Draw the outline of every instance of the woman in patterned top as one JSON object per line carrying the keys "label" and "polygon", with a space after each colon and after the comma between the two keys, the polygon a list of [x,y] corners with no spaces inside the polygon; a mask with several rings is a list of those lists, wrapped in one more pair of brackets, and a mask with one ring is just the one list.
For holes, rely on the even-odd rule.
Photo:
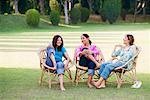
{"label": "woman in patterned top", "polygon": [[[93,85],[95,85],[97,89],[98,88],[105,88],[106,84],[106,81],[112,71],[113,70],[118,67],[122,66],[123,65],[131,58],[135,55],[136,51],[136,46],[132,43],[134,43],[134,39],[133,35],[127,34],[123,39],[123,41],[125,45],[125,46],[120,45],[116,45],[113,53],[112,54],[112,58],[111,60],[106,62],[102,64],[99,70],[99,75],[100,77],[98,81],[97,82],[93,82]],[[120,49],[116,51],[115,51],[117,47],[120,47]]]}

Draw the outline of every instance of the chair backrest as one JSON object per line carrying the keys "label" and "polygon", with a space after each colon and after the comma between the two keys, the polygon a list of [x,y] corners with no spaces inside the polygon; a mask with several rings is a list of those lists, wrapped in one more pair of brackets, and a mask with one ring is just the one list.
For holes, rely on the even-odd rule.
{"label": "chair backrest", "polygon": [[130,60],[126,62],[122,67],[123,67],[127,66],[126,70],[131,70],[136,68],[137,60],[138,56],[141,51],[141,47],[136,46],[136,52],[134,56],[133,57],[129,59]]}
{"label": "chair backrest", "polygon": [[133,63],[132,68],[130,69],[135,69],[136,67],[138,56],[141,51],[141,47],[137,47],[136,45],[136,54],[134,55],[132,63]]}
{"label": "chair backrest", "polygon": [[39,54],[40,60],[40,67],[41,69],[45,68],[44,65],[45,65],[46,57],[46,50],[41,50]]}

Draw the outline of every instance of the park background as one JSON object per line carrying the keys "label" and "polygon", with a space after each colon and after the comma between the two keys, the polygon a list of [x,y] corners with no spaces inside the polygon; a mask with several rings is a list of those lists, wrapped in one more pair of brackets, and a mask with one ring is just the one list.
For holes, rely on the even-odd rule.
{"label": "park background", "polygon": [[[0,100],[13,99],[74,99],[72,100],[79,99],[98,99],[102,98],[105,100],[110,99],[121,99],[126,100],[130,99],[141,100],[148,100],[150,91],[149,84],[150,64],[149,60],[150,56],[150,0],[1,0],[0,3]],[[86,83],[82,83],[78,86],[73,86],[69,83],[65,83],[65,87],[67,88],[67,92],[61,93],[58,89],[58,85],[56,84],[52,85],[52,89],[48,89],[47,84],[43,86],[39,86],[37,82],[40,75],[39,57],[38,54],[39,49],[45,47],[52,41],[52,37],[57,34],[61,35],[64,39],[65,48],[66,47],[72,60],[73,59],[74,49],[81,43],[80,36],[84,33],[89,34],[91,41],[95,44],[101,49],[106,60],[109,59],[114,46],[114,45],[118,44],[122,44],[123,40],[123,36],[126,34],[133,34],[135,38],[135,44],[143,49],[142,50],[138,58],[137,69],[137,73],[138,79],[143,82],[142,88],[138,89],[131,89],[129,84],[122,86],[120,90],[117,90],[115,84],[108,84],[107,88],[103,90],[88,89],[86,86]],[[71,68],[74,73],[75,66]],[[89,97],[86,95],[92,95]]]}

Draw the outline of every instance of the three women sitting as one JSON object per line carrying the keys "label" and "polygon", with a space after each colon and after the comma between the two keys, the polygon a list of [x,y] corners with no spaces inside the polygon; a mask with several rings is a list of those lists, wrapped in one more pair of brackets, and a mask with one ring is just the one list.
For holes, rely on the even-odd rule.
{"label": "three women sitting", "polygon": [[[82,46],[81,44],[76,50],[75,54],[75,58],[78,58],[79,56],[79,65],[81,66],[88,67],[88,79],[87,83],[88,87],[92,87],[93,85],[97,88],[104,88],[106,85],[106,81],[110,74],[114,69],[123,65],[132,57],[134,56],[136,51],[136,47],[133,45],[134,41],[134,37],[133,36],[128,34],[124,37],[123,42],[125,45],[126,46],[118,45],[114,48],[120,47],[121,48],[117,51],[114,50],[113,54],[112,52],[112,59],[109,61],[102,63],[98,62],[97,56],[101,53],[103,53],[95,46],[97,45],[92,45],[92,42],[91,42],[88,34],[82,34],[81,37]],[[63,76],[65,68],[67,68],[70,59],[66,50],[63,46],[63,40],[61,36],[57,35],[55,36],[54,36],[52,44],[54,46],[47,47],[47,54],[46,63],[47,65],[56,69],[57,73],[59,76],[60,88],[61,90],[65,90],[63,83]],[[92,80],[95,70],[98,67],[100,67],[99,72],[100,79],[96,82],[93,82]],[[63,54],[67,60],[67,62],[64,66],[64,62],[63,64],[62,60]]]}

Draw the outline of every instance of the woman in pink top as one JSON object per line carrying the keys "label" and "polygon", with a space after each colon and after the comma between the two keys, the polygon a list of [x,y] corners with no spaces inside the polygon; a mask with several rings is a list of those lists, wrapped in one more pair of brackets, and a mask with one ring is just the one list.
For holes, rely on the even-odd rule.
{"label": "woman in pink top", "polygon": [[100,66],[100,63],[97,62],[98,58],[97,60],[97,56],[100,54],[100,50],[98,50],[98,48],[94,45],[92,45],[92,43],[90,39],[89,40],[89,35],[87,34],[82,34],[81,37],[81,41],[83,44],[79,46],[76,50],[75,54],[75,58],[79,58],[78,57],[80,58],[79,63],[80,66],[88,67],[88,83],[87,81],[88,87],[92,87],[92,78],[94,74],[94,70],[95,68]]}

